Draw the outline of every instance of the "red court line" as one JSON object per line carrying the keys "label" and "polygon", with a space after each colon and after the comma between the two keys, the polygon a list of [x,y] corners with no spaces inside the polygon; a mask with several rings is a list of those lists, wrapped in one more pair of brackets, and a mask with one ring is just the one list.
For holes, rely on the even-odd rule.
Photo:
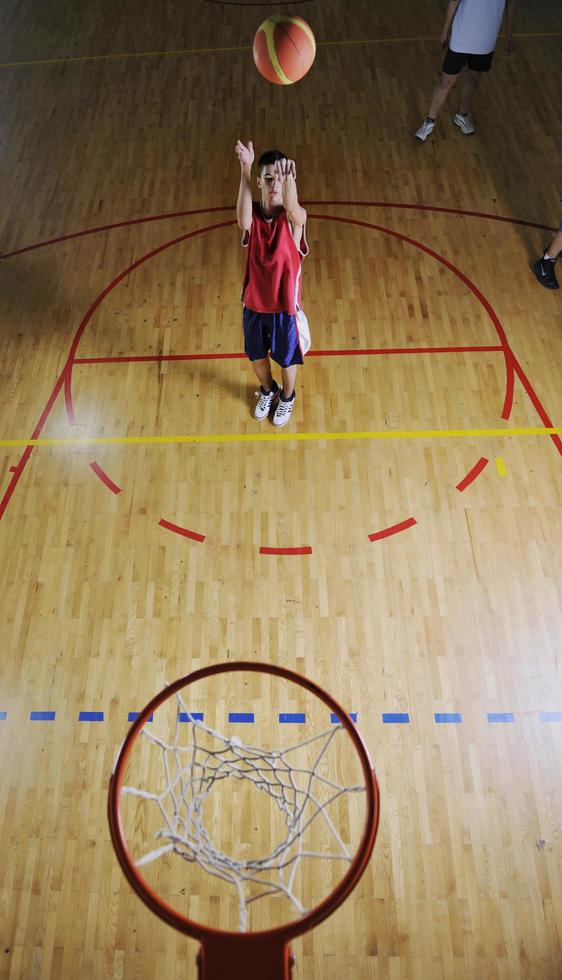
{"label": "red court line", "polygon": [[[512,405],[515,371],[519,376],[528,395],[543,421],[548,417],[530,383],[510,348],[502,326],[491,306],[473,283],[453,265],[423,244],[385,227],[355,219],[324,215],[310,215],[321,220],[333,220],[377,230],[411,244],[435,258],[461,279],[482,303],[492,319],[502,343],[506,366],[506,388],[502,418],[509,418]],[[41,431],[63,384],[65,385],[65,398],[70,420],[74,418],[71,389],[71,374],[76,350],[86,326],[97,308],[112,288],[132,271],[154,255],[184,240],[217,228],[236,224],[232,219],[215,225],[205,227],[177,237],[143,256],[113,280],[98,297],[82,321],[74,338],[67,362],[59,377],[31,438],[38,438]],[[23,252],[101,231],[175,217],[212,213],[228,210],[233,210],[232,206],[217,207],[138,218],[85,230],[33,245],[0,256],[5,259]],[[323,204],[372,207],[377,206],[440,212],[478,217],[541,228],[548,226],[496,215],[423,205],[394,204],[390,202],[312,202]],[[13,473],[12,478],[0,502],[0,520],[3,515],[34,448],[28,445]],[[552,436],[558,451],[562,453],[562,443],[558,436]]]}
{"label": "red court line", "polygon": [[[552,428],[553,424],[548,414],[542,405],[538,397],[515,355],[512,353],[512,358],[515,372],[518,376],[526,392],[545,427]],[[553,433],[550,437],[557,449],[560,455],[562,455],[562,441],[559,435]]]}
{"label": "red court line", "polygon": [[312,548],[311,546],[279,548],[273,547],[261,546],[259,550],[259,554],[264,555],[308,555],[312,554]]}
{"label": "red court line", "polygon": [[446,346],[424,347],[380,348],[351,349],[312,350],[305,356],[348,356],[396,354],[423,354],[446,353],[481,352],[491,351],[495,352],[504,350],[501,345],[469,345],[465,346]]}
{"label": "red court line", "polygon": [[429,255],[436,261],[447,268],[463,282],[484,307],[495,328],[501,343],[504,356],[506,375],[506,388],[501,417],[507,420],[510,416],[513,401],[514,381],[514,366],[509,345],[505,331],[494,309],[478,287],[463,272],[437,252],[420,242],[392,229],[369,222],[337,216],[309,214],[309,218],[316,220],[330,220],[376,230],[409,244]]}
{"label": "red court line", "polygon": [[474,481],[487,465],[490,460],[482,456],[478,461],[460,482],[456,485],[456,489],[460,492],[462,492]]}
{"label": "red court line", "polygon": [[392,536],[405,530],[417,524],[416,518],[410,517],[408,519],[379,531],[368,535],[368,539],[372,542]]}
{"label": "red court line", "polygon": [[183,527],[177,525],[164,519],[160,519],[159,525],[166,529],[188,538],[202,543],[205,539],[205,535],[200,534]]}
{"label": "red court line", "polygon": [[142,256],[115,277],[96,298],[84,316],[72,341],[67,363],[68,373],[65,379],[65,399],[67,414],[70,422],[76,424],[72,398],[72,367],[74,363],[77,349],[87,325],[108,294],[124,279],[133,271],[155,256],[180,243],[208,232],[236,224],[235,218],[209,226],[206,226],[181,235],[153,249]]}
{"label": "red court line", "polygon": [[[71,385],[72,367],[76,351],[86,327],[98,307],[112,289],[134,269],[141,265],[151,257],[182,241],[218,228],[230,226],[237,223],[234,218],[227,221],[204,227],[182,235],[160,246],[143,256],[117,276],[102,292],[96,299],[82,320],[72,341],[68,357],[64,367],[56,382],[38,422],[33,431],[31,438],[38,439],[63,385],[65,390],[65,400],[68,417],[71,422],[76,421],[72,401]],[[0,502],[0,521],[3,516],[34,448],[27,445]]]}
{"label": "red court line", "polygon": [[154,362],[183,361],[202,360],[237,359],[247,359],[244,352],[230,352],[228,353],[208,353],[188,354],[166,355],[146,355],[85,357],[77,358],[73,361],[73,365],[92,364],[121,363]]}
{"label": "red court line", "polygon": [[[477,348],[503,351],[506,373],[506,386],[501,416],[505,420],[509,419],[512,410],[516,369],[533,404],[546,425],[552,426],[546,412],[512,352],[504,328],[490,303],[474,283],[459,269],[438,253],[418,241],[386,227],[371,223],[339,216],[309,215],[320,220],[332,220],[380,231],[416,247],[442,264],[460,279],[483,305],[495,328],[501,343],[501,347]],[[116,277],[97,298],[84,319],[75,338],[69,359],[73,361],[76,350],[85,326],[106,295],[125,277],[133,270],[158,253],[180,242],[215,229],[235,224],[236,220],[232,219],[185,234],[147,253]],[[74,419],[71,391],[71,365],[65,384],[65,397],[70,420]],[[459,210],[434,208],[417,205],[394,205],[422,210],[441,210],[451,214],[466,213]],[[438,349],[424,348],[405,350],[404,348],[379,352],[437,353]],[[551,437],[559,452],[562,452],[562,442],[557,435]],[[497,217],[478,212],[466,212],[475,216],[492,218]],[[216,359],[226,359],[232,355],[214,354]],[[192,359],[204,359],[210,355],[191,355]],[[311,351],[308,356],[322,356],[322,352]],[[530,224],[509,218],[505,220],[515,223]],[[446,348],[439,352],[453,352],[455,348]],[[226,209],[222,207],[208,210],[215,212]],[[179,358],[185,355],[170,355],[170,358]],[[236,353],[235,357],[242,358],[243,353]],[[457,352],[469,349],[459,347]],[[134,219],[135,224],[142,219]],[[351,356],[351,352],[346,351],[347,356]],[[155,216],[149,220],[158,220]]]}
{"label": "red court line", "polygon": [[[24,451],[17,466],[13,470],[13,474],[7,488],[0,501],[0,520],[1,520],[9,503],[28,461],[33,451],[34,446],[27,446]],[[65,375],[68,368],[68,361],[55,384],[54,388],[36,425],[30,438],[37,439],[40,435],[65,380]]]}
{"label": "red court line", "polygon": [[0,254],[0,260],[9,258],[47,246],[58,244],[78,238],[130,226],[182,217],[189,217],[194,215],[215,213],[235,210],[232,205],[209,208],[195,209],[130,219],[71,233],[26,246],[8,253]]}
{"label": "red court line", "polygon": [[[415,203],[405,203],[381,201],[364,202],[360,201],[326,201],[319,200],[300,202],[305,206],[377,207],[401,210],[409,210],[467,216],[519,225],[552,232],[558,231],[555,227],[506,216],[489,213]],[[29,245],[8,253],[0,254],[0,260],[10,258],[34,250],[85,236],[139,224],[148,223],[202,214],[208,214],[226,211],[234,211],[234,205],[225,205],[216,207],[185,210],[125,220],[79,231]]]}
{"label": "red court line", "polygon": [[[492,321],[501,342],[499,350],[503,352],[506,369],[506,388],[502,417],[509,418],[513,399],[514,381],[514,370],[506,335],[500,321],[491,305],[472,281],[451,263],[438,253],[414,239],[380,225],[340,216],[310,215],[321,220],[331,220],[379,231],[384,234],[388,234],[423,251],[447,268],[463,282],[481,303]],[[141,257],[128,268],[122,271],[104,290],[96,299],[84,318],[75,337],[71,351],[72,362],[65,383],[65,397],[68,416],[71,422],[76,422],[72,400],[72,369],[78,344],[87,324],[96,310],[111,290],[135,269],[155,255],[185,240],[215,229],[235,224],[234,219],[187,233],[162,245]],[[432,349],[422,349],[426,354]],[[225,355],[221,352],[219,356],[222,360]],[[177,357],[182,355],[167,355]],[[197,355],[200,360],[202,355]],[[161,355],[153,355],[157,358]]]}
{"label": "red court line", "polygon": [[[326,349],[308,351],[307,357],[380,355],[456,353],[471,352],[501,352],[504,348],[500,345],[466,346],[407,348]],[[246,360],[246,355],[242,352],[230,352],[226,353],[203,353],[195,354],[110,356],[88,357],[75,358],[73,365],[90,364],[154,362],[229,359],[241,359]]]}
{"label": "red court line", "polygon": [[[313,217],[343,221],[376,229],[395,236],[420,248],[447,266],[464,281],[484,305],[492,319],[503,345],[506,368],[506,389],[501,417],[505,419],[509,418],[513,402],[515,359],[512,355],[502,326],[494,311],[476,287],[457,269],[426,246],[391,230],[354,219],[347,219],[336,216],[317,215]],[[353,201],[306,201],[307,206],[381,207],[468,216],[489,220],[499,221],[546,230],[556,230],[538,223],[495,214],[414,203],[374,201],[375,202]],[[197,209],[143,217],[84,230],[23,248],[0,256],[0,259],[5,259],[23,252],[90,234],[127,226],[178,217],[186,217],[195,214],[215,213],[232,209],[232,205],[201,209]],[[535,407],[540,404],[527,378],[523,380],[522,373],[517,370]],[[558,436],[551,436],[559,452],[562,452],[562,443]],[[72,417],[72,405],[67,400],[67,407]],[[541,405],[540,412],[545,412]],[[0,510],[0,518],[4,512]],[[97,298],[101,301],[104,297]]]}
{"label": "red court line", "polygon": [[373,202],[349,201],[329,201],[320,200],[316,201],[302,201],[303,206],[335,206],[358,207],[378,207],[402,210],[424,211],[478,218],[519,225],[534,228],[541,230],[556,232],[558,228],[507,216],[483,212],[414,203],[404,203],[377,201]]}
{"label": "red court line", "polygon": [[122,489],[115,483],[110,478],[96,461],[92,461],[89,465],[93,471],[104,484],[115,494],[119,494]]}

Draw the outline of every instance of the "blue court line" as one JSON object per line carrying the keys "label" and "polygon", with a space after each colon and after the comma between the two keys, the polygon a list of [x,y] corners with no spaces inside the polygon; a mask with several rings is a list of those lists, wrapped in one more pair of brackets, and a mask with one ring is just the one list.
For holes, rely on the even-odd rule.
{"label": "blue court line", "polygon": [[[464,721],[461,712],[435,712],[434,717],[435,724],[460,724]],[[486,716],[489,724],[515,723],[517,719],[515,712],[488,712]],[[382,723],[387,724],[407,724],[411,721],[409,712],[388,712],[382,714]],[[302,724],[306,722],[306,714],[285,712],[278,715],[279,724]],[[31,710],[28,717],[29,721],[54,721],[57,714],[55,710]],[[230,712],[227,719],[231,723],[255,723],[255,714],[251,712]],[[102,722],[106,719],[103,711],[80,711],[78,719],[81,722]],[[538,717],[541,723],[562,723],[562,711],[540,711]],[[185,723],[192,719],[200,721],[204,720],[204,712],[189,712],[180,711],[179,721]],[[141,712],[128,711],[128,722],[134,722]],[[8,716],[8,710],[0,710],[0,721],[5,721]],[[339,719],[336,714],[330,713],[331,724],[339,724]],[[349,712],[349,717],[357,724],[358,712]],[[529,717],[533,717],[536,712],[528,712]],[[150,715],[147,721],[152,722],[154,716]]]}

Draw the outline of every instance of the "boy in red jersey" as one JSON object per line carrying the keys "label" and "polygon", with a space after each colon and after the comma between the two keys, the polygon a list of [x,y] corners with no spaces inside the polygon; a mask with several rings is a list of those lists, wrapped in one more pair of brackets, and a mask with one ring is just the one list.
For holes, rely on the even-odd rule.
{"label": "boy in red jersey", "polygon": [[[257,183],[261,193],[260,201],[252,201],[251,168],[255,157],[251,140],[246,146],[239,140],[234,147],[242,168],[237,204],[237,220],[243,234],[242,244],[248,247],[242,295],[245,350],[260,383],[259,399],[253,416],[260,421],[268,417],[273,405],[277,401],[273,422],[278,428],[289,421],[294,403],[297,366],[301,364],[310,346],[310,336],[306,318],[300,306],[301,259],[308,253],[305,230],[307,214],[298,201],[295,163],[278,150],[268,150],[259,158]],[[282,387],[273,379],[270,358],[281,367]]]}

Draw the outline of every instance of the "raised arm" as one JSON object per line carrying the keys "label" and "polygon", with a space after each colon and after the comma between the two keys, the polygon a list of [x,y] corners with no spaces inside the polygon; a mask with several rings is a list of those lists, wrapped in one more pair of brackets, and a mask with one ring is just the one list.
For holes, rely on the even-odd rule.
{"label": "raised arm", "polygon": [[281,180],[283,204],[290,222],[293,228],[302,228],[306,221],[306,211],[301,206],[298,199],[296,180],[296,166],[294,161],[285,158],[280,160],[276,161],[275,166],[276,172]]}
{"label": "raised arm", "polygon": [[240,183],[237,202],[237,219],[239,226],[242,231],[249,231],[252,223],[252,200],[251,177],[251,168],[254,161],[254,152],[252,140],[248,142],[247,147],[239,139],[235,146],[235,151],[240,163],[241,171]]}

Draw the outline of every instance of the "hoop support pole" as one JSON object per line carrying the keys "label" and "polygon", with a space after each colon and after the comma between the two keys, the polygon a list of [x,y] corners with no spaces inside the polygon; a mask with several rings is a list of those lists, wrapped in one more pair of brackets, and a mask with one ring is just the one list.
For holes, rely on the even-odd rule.
{"label": "hoop support pole", "polygon": [[266,980],[291,980],[292,968],[294,958],[287,942],[269,937],[262,939],[259,934],[248,935],[249,942],[245,942],[246,934],[230,935],[217,933],[217,935],[203,937],[197,959],[198,971],[198,980]]}

